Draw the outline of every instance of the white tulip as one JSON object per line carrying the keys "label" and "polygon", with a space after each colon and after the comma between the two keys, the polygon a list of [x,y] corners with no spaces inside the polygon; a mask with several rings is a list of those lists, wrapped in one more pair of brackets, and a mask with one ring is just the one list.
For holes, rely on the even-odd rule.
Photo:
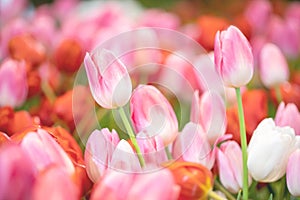
{"label": "white tulip", "polygon": [[295,150],[300,139],[298,135],[297,138],[293,129],[289,127],[279,127],[275,125],[273,119],[269,118],[263,120],[258,126],[254,132],[248,147],[248,161],[247,163],[249,171],[252,177],[256,180],[262,182],[273,182],[278,180],[285,175],[286,168],[288,159],[290,154]]}

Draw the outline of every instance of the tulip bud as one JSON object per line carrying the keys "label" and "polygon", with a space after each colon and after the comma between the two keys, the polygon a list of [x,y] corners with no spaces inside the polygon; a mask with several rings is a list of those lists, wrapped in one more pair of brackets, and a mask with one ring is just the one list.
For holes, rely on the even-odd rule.
{"label": "tulip bud", "polygon": [[248,158],[247,165],[250,173],[255,180],[262,182],[273,182],[278,180],[285,174],[288,158],[291,153],[295,150],[297,143],[300,139],[300,137],[295,135],[294,130],[289,127],[281,127],[275,126],[274,121],[270,118],[263,120],[258,126],[254,132],[250,141],[248,148]]}
{"label": "tulip bud", "polygon": [[214,56],[216,70],[222,78],[226,86],[238,88],[237,87],[245,86],[252,78],[253,74],[253,57],[251,47],[248,41],[239,29],[234,26],[230,26],[227,30],[221,31],[223,32],[218,31],[215,38],[215,45],[214,50],[215,58]]}
{"label": "tulip bud", "polygon": [[191,110],[191,116],[190,118],[192,122],[200,124],[203,128],[207,135],[208,140],[211,145],[213,145],[217,139],[219,137],[225,134],[226,124],[226,116],[225,105],[222,98],[216,93],[204,92],[199,99],[199,92],[195,91],[192,101]]}
{"label": "tulip bud", "polygon": [[97,51],[91,55],[87,53],[84,60],[85,67],[91,91],[92,95],[97,103],[104,108],[111,109],[123,106],[128,102],[131,95],[132,85],[130,77],[124,64],[118,59],[114,56],[112,52],[105,49],[101,51]]}
{"label": "tulip bud", "polygon": [[294,196],[300,197],[300,149],[298,149],[292,153],[289,158],[287,166],[286,176],[287,186],[290,193]]}
{"label": "tulip bud", "polygon": [[296,105],[292,103],[288,103],[286,106],[284,102],[281,102],[277,110],[275,118],[275,124],[278,126],[289,126],[295,130],[296,135],[300,135],[300,113]]}
{"label": "tulip bud", "polygon": [[[233,193],[237,193],[242,187],[243,176],[242,155],[241,147],[239,146],[237,142],[233,141],[227,141],[229,142],[222,143],[219,150],[217,150],[217,159],[219,172],[220,180],[224,187],[229,191]],[[252,179],[250,178],[248,179],[249,185],[251,185]]]}
{"label": "tulip bud", "polygon": [[0,67],[0,107],[4,106],[8,106],[17,107],[22,105],[26,99],[28,90],[27,83],[25,62],[19,62],[15,60],[9,59],[3,62]]}
{"label": "tulip bud", "polygon": [[266,87],[270,88],[270,87],[278,85],[288,80],[289,75],[289,71],[287,62],[284,56],[281,51],[276,45],[270,43],[266,43],[263,47],[260,53],[260,75],[262,82]]}
{"label": "tulip bud", "polygon": [[130,101],[131,117],[136,132],[142,132],[149,137],[159,135],[163,141],[164,145],[167,145],[174,141],[174,140],[178,134],[178,122],[174,111],[172,107],[168,101],[163,95],[160,91],[153,86],[147,85],[139,85],[134,91],[132,97]]}
{"label": "tulip bud", "polygon": [[175,161],[177,162],[163,164],[173,173],[173,174],[175,181],[181,188],[178,200],[203,200],[207,199],[208,194],[211,190],[213,185],[213,179],[211,171],[210,171],[205,167],[203,165],[189,162],[183,162]]}

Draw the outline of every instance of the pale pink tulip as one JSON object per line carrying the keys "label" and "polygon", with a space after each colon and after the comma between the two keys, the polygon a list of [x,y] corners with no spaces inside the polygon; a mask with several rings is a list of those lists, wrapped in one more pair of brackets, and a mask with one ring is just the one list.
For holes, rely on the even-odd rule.
{"label": "pale pink tulip", "polygon": [[247,164],[249,172],[254,179],[261,182],[273,182],[278,180],[283,177],[286,171],[287,162],[290,155],[297,147],[298,144],[300,144],[300,136],[295,136],[294,130],[289,127],[280,127],[275,125],[273,119],[269,118],[263,120],[258,126],[255,130],[249,143],[248,150],[248,157]]}
{"label": "pale pink tulip", "polygon": [[5,144],[0,149],[0,189],[0,199],[5,199],[16,200],[21,199],[28,200],[32,198],[31,193],[32,189],[35,179],[35,173],[33,164],[27,155],[20,146],[13,144]]}
{"label": "pale pink tulip", "polygon": [[8,59],[4,61],[3,62],[0,67],[0,106],[8,106],[17,107],[22,105],[26,99],[28,90],[26,74],[26,68],[24,60],[20,62],[12,59]]}
{"label": "pale pink tulip", "polygon": [[[51,166],[44,171],[38,175],[34,186],[33,189],[32,199],[35,200],[45,199],[50,200],[59,200],[72,199],[77,200],[75,199],[80,199],[79,190],[79,189],[72,180],[70,176],[68,176],[68,174],[64,169],[57,166]],[[49,192],[50,187],[51,188],[51,192]]]}
{"label": "pale pink tulip", "polygon": [[174,111],[172,107],[168,101],[160,91],[153,86],[147,85],[139,85],[134,91],[131,98],[130,102],[131,118],[136,132],[146,134],[149,138],[158,135],[163,141],[164,145],[167,145],[173,142],[176,137],[178,133],[178,122]]}
{"label": "pale pink tulip", "polygon": [[288,80],[289,76],[289,71],[288,64],[284,56],[279,48],[275,45],[271,43],[266,43],[261,50],[260,55],[260,68],[259,66],[260,76],[263,84],[268,88],[273,87],[282,83]]}
{"label": "pale pink tulip", "polygon": [[[243,174],[242,169],[243,171],[242,160],[242,153],[241,148],[237,142],[233,141],[228,141],[226,142],[221,144],[220,149],[217,150],[217,160],[220,179],[221,182],[224,187],[229,191],[233,193],[236,193],[242,188],[243,184]],[[247,184],[251,185],[252,180],[250,176],[248,180],[250,182]]]}
{"label": "pale pink tulip", "polygon": [[288,126],[292,127],[297,135],[300,135],[300,113],[296,105],[292,103],[288,103],[286,106],[284,102],[281,102],[277,110],[275,118],[275,124],[278,126]]}
{"label": "pale pink tulip", "polygon": [[97,103],[104,108],[111,109],[123,106],[129,101],[131,95],[132,85],[130,77],[124,64],[109,51],[104,49],[95,52],[91,55],[87,53],[84,60],[87,75],[92,95]]}
{"label": "pale pink tulip", "polygon": [[42,129],[39,129],[35,132],[30,132],[25,135],[20,144],[22,148],[28,155],[30,159],[34,164],[37,171],[41,171],[52,165],[56,165],[60,166],[65,169],[70,176],[74,175],[75,170],[74,166],[71,160],[63,149],[48,132]]}
{"label": "pale pink tulip", "polygon": [[25,0],[4,0],[6,1],[1,1],[0,12],[1,24],[10,20],[15,17],[23,15],[22,14],[22,12],[24,12],[27,5],[27,1]]}
{"label": "pale pink tulip", "polygon": [[287,186],[289,191],[293,196],[300,197],[300,149],[298,149],[292,153],[289,158],[287,166],[286,175]]}
{"label": "pale pink tulip", "polygon": [[272,12],[272,5],[270,1],[268,0],[255,0],[253,1],[249,1],[249,3],[247,7],[245,12],[245,16],[250,25],[251,25],[253,32],[257,33],[261,33],[264,32],[270,19]]}
{"label": "pale pink tulip", "polygon": [[190,119],[192,122],[200,124],[203,128],[207,135],[208,141],[212,146],[218,138],[225,134],[227,122],[226,119],[226,114],[225,105],[223,99],[216,93],[207,91],[202,94],[200,99],[198,90],[196,90],[193,96],[191,108],[191,114]]}
{"label": "pale pink tulip", "polygon": [[207,136],[203,129],[199,124],[194,124],[196,123],[189,122],[189,123],[185,125],[184,129],[182,131],[177,137],[173,144],[173,146],[172,155],[174,159],[178,159],[179,158],[185,161],[196,162],[194,163],[199,163],[205,166],[209,169],[212,169],[213,166],[215,161],[215,155],[213,150],[211,146],[208,141]]}
{"label": "pale pink tulip", "polygon": [[89,178],[94,182],[97,182],[103,175],[108,168],[112,168],[125,171],[135,172],[141,170],[140,166],[139,161],[132,148],[128,142],[124,140],[120,140],[115,130],[110,131],[106,128],[102,129],[93,131],[89,137],[87,143],[84,157]]}
{"label": "pale pink tulip", "polygon": [[120,200],[131,200],[136,199],[151,200],[155,199],[166,200],[177,200],[179,193],[179,187],[175,184],[173,176],[171,172],[167,169],[163,169],[152,173],[142,174],[126,174],[114,171],[109,171],[104,177],[97,185],[94,189],[91,196],[91,200],[101,199]]}
{"label": "pale pink tulip", "polygon": [[154,168],[154,169],[162,167],[161,163],[169,161],[168,160],[165,150],[165,147],[162,140],[159,135],[151,138],[144,134],[145,133],[139,133],[141,134],[137,134],[136,139],[139,147],[141,151],[143,157],[146,163],[146,168],[149,170]]}
{"label": "pale pink tulip", "polygon": [[230,26],[227,30],[221,31],[223,32],[218,31],[215,38],[214,55],[215,64],[216,70],[222,78],[225,85],[231,87],[238,87],[245,86],[252,79],[253,73],[253,57],[251,47],[247,39],[239,29],[234,26]]}

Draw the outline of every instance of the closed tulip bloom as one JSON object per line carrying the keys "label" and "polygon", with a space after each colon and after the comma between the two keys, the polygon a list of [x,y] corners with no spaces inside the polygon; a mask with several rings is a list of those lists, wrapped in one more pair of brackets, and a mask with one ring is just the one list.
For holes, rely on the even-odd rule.
{"label": "closed tulip bloom", "polygon": [[248,148],[248,158],[247,165],[250,173],[253,178],[258,181],[263,182],[273,182],[278,180],[285,174],[287,163],[289,156],[296,148],[297,143],[299,142],[300,138],[299,136],[295,136],[294,130],[289,127],[279,127],[275,125],[274,121],[270,118],[263,120],[258,126],[254,132],[250,141]]}
{"label": "closed tulip bloom", "polygon": [[292,103],[288,103],[286,106],[284,102],[281,102],[277,110],[275,118],[275,124],[278,126],[289,126],[295,130],[296,135],[300,135],[300,113],[296,105]]}
{"label": "closed tulip bloom", "polygon": [[195,91],[193,96],[191,108],[191,113],[190,120],[195,123],[200,124],[203,128],[207,135],[208,140],[211,145],[213,145],[217,139],[221,136],[225,134],[227,120],[226,122],[226,114],[225,105],[223,99],[217,93],[205,91],[199,98],[199,91]]}
{"label": "closed tulip bloom", "polygon": [[214,58],[216,70],[222,78],[225,85],[229,87],[233,87],[237,88],[245,85],[252,79],[253,73],[253,57],[251,47],[248,41],[241,31],[237,27],[233,26],[229,26],[227,30],[217,32],[215,39],[214,54]]}
{"label": "closed tulip bloom", "polygon": [[281,51],[276,45],[270,43],[266,43],[263,47],[260,53],[260,58],[259,56],[260,64],[260,68],[259,68],[261,80],[264,85],[269,88],[280,84],[288,80],[289,76],[289,70],[287,62],[284,56]]}
{"label": "closed tulip bloom", "polygon": [[22,105],[26,99],[28,90],[26,74],[26,68],[24,60],[20,62],[12,59],[7,59],[1,64],[0,69],[0,106],[6,106],[17,107]]}
{"label": "closed tulip bloom", "polygon": [[[219,172],[220,180],[224,187],[229,191],[233,193],[237,193],[242,187],[242,183],[243,179],[242,176],[243,174],[242,169],[243,171],[242,164],[242,153],[241,148],[237,142],[233,141],[230,141],[223,143],[217,151],[217,160]],[[252,180],[249,176],[248,182],[249,180],[249,185],[251,185]]]}
{"label": "closed tulip bloom", "polygon": [[139,85],[134,91],[131,98],[130,103],[131,117],[136,133],[142,132],[149,137],[159,135],[163,141],[164,145],[167,145],[174,141],[174,140],[178,134],[178,122],[174,111],[172,107],[168,101],[160,91],[153,86],[147,85]]}
{"label": "closed tulip bloom", "polygon": [[287,166],[286,176],[287,186],[289,191],[293,196],[300,197],[300,149],[298,149],[292,153],[289,158]]}
{"label": "closed tulip bloom", "polygon": [[106,128],[102,129],[93,131],[89,137],[86,146],[85,153],[84,157],[88,176],[93,182],[97,182],[104,174],[108,168],[115,168],[119,170],[130,171],[134,171],[135,172],[141,170],[137,156],[134,154],[133,150],[128,142],[124,140],[120,140],[116,131],[114,130],[110,131]]}
{"label": "closed tulip bloom", "polygon": [[140,199],[151,200],[155,199],[166,200],[176,200],[178,196],[180,189],[175,183],[172,173],[168,169],[163,169],[152,173],[142,174],[127,174],[118,172],[112,170],[107,172],[104,177],[96,186],[93,191],[91,196],[91,200],[103,199],[118,200],[127,200]]}
{"label": "closed tulip bloom", "polygon": [[128,72],[124,64],[109,51],[105,49],[101,51],[97,51],[91,55],[87,53],[84,59],[84,62],[87,75],[92,95],[96,102],[101,106],[108,109],[111,109],[123,106],[129,101],[131,95],[132,85]]}
{"label": "closed tulip bloom", "polygon": [[73,164],[70,158],[60,145],[51,136],[48,132],[42,129],[39,129],[35,132],[30,132],[25,135],[20,144],[22,148],[28,155],[30,159],[35,165],[35,166],[38,171],[42,171],[51,165],[57,165],[65,169],[65,170],[71,177],[75,173],[75,169]]}

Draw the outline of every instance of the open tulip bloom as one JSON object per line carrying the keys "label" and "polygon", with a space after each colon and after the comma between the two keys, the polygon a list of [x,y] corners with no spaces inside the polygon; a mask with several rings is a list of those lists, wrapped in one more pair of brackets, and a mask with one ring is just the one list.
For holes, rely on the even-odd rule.
{"label": "open tulip bloom", "polygon": [[300,194],[300,2],[284,1],[284,7],[276,6],[269,0],[242,1],[238,7],[245,12],[225,12],[238,6],[231,6],[231,1],[224,3],[224,10],[214,10],[212,6],[220,1],[210,1],[209,6],[219,17],[204,14],[208,8],[206,3],[191,1],[171,1],[167,10],[153,8],[147,9],[132,1],[98,2],[94,1],[58,0],[43,6],[32,5],[33,0],[1,0],[0,13],[1,20],[0,71],[0,200],[99,200],[299,200]]}

